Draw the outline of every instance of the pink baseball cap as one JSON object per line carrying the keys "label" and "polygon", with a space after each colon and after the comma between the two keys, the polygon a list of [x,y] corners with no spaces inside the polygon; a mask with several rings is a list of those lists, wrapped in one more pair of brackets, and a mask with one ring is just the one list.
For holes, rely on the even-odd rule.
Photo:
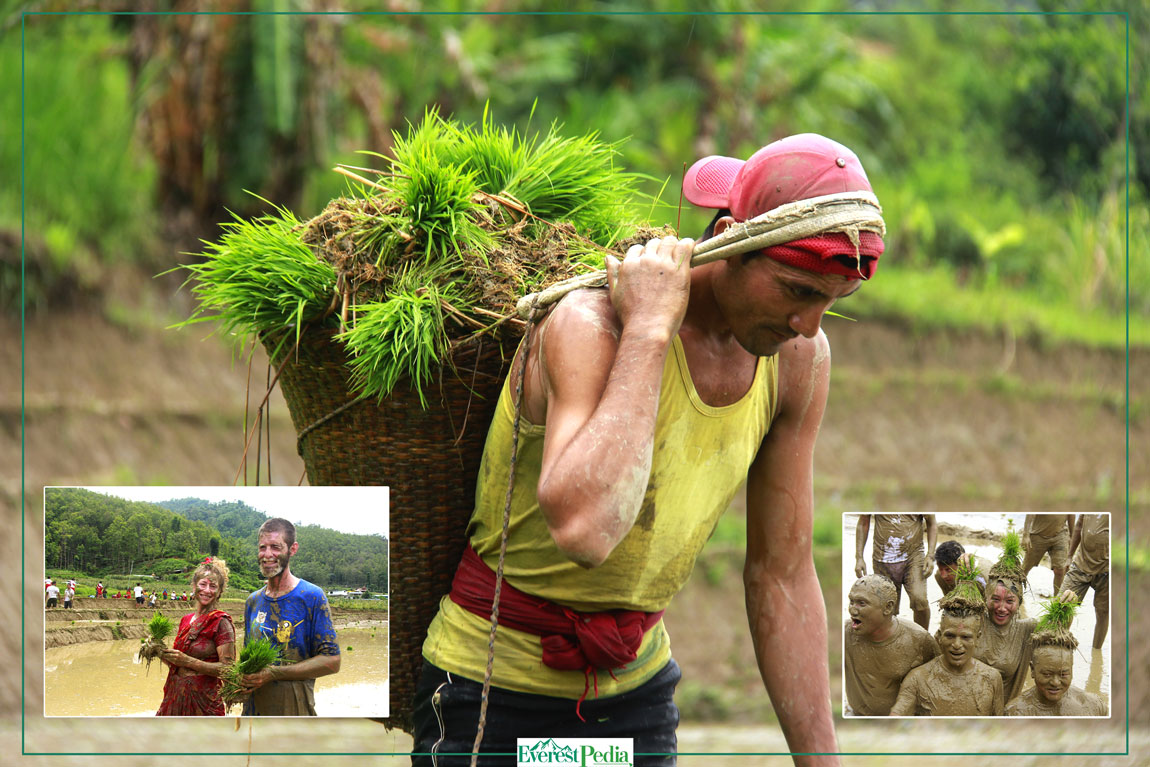
{"label": "pink baseball cap", "polygon": [[[684,196],[696,206],[729,210],[736,221],[746,221],[785,204],[837,193],[873,190],[857,156],[845,146],[818,134],[806,133],[783,138],[761,148],[745,161],[723,156],[710,156],[697,161],[688,171],[683,182]],[[827,233],[764,249],[764,253],[774,259],[810,271],[871,279],[884,248],[882,238],[874,232],[860,232],[858,248],[843,232]]]}
{"label": "pink baseball cap", "polygon": [[683,181],[684,196],[692,203],[705,208],[729,209],[736,220],[745,221],[787,203],[835,193],[858,191],[873,191],[860,161],[853,151],[839,143],[817,134],[807,133],[786,137],[764,146],[745,161],[723,156],[710,156],[693,163]]}

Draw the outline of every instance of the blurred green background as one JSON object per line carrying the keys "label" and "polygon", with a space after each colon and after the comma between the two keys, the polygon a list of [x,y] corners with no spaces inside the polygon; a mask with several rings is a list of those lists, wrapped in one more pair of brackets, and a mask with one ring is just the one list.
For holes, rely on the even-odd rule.
{"label": "blurred green background", "polygon": [[[612,4],[609,14],[419,14],[419,4],[394,0],[384,12],[364,13],[372,4],[313,0],[230,0],[211,8],[259,15],[179,15],[195,3],[132,3],[132,10],[176,11],[170,15],[51,14],[76,3],[11,3],[3,29],[0,99],[6,115],[20,114],[22,70],[24,106],[25,304],[32,315],[60,297],[101,292],[105,265],[130,262],[158,272],[214,234],[227,209],[254,215],[261,206],[246,190],[310,217],[345,187],[333,163],[371,164],[357,150],[387,151],[393,133],[433,104],[465,121],[478,121],[488,103],[497,121],[540,130],[559,120],[574,134],[596,129],[607,141],[621,140],[626,167],[652,176],[651,193],[670,179],[654,223],[678,223],[683,234],[697,234],[707,217],[689,205],[678,211],[678,186],[685,166],[709,152],[745,156],[765,143],[793,132],[816,131],[857,150],[885,208],[890,233],[882,276],[850,307],[859,313],[907,316],[924,325],[1001,327],[1094,345],[1121,346],[1128,287],[1134,344],[1150,343],[1144,318],[1150,309],[1150,233],[1150,160],[1139,149],[1150,125],[1150,83],[1140,51],[1150,27],[1147,11],[1114,14],[1101,1],[1058,4],[1059,13],[1039,13],[1055,3],[1016,4],[1017,14],[882,14],[883,3],[782,3],[775,14],[749,14],[751,2],[693,3],[691,14],[625,14],[628,4]],[[6,312],[19,311],[20,184],[0,187],[0,299]],[[0,129],[0,170],[8,179],[20,178],[20,123],[6,119]],[[90,10],[127,11],[126,4],[88,3]],[[510,4],[487,1],[478,9],[506,13]],[[539,0],[514,5],[520,11],[546,11]],[[475,4],[447,3],[438,10],[476,10]],[[953,3],[931,2],[923,10],[951,11]]]}

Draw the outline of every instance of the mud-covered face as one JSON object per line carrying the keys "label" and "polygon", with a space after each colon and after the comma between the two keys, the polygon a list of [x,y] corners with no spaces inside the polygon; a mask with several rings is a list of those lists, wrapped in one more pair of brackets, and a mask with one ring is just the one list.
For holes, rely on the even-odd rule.
{"label": "mud-covered face", "polygon": [[956,577],[957,563],[950,565],[937,565],[937,572],[938,578],[944,587],[944,593],[948,592],[955,587]]}
{"label": "mud-covered face", "polygon": [[258,543],[258,557],[262,577],[268,579],[273,578],[287,569],[290,559],[298,547],[298,543],[287,544],[282,533],[277,531],[269,531],[259,536]]}
{"label": "mud-covered face", "polygon": [[889,623],[893,610],[893,605],[887,601],[885,605],[875,591],[857,583],[851,589],[848,595],[848,610],[851,620],[851,631],[864,636],[869,636],[880,630]]}
{"label": "mud-covered face", "polygon": [[942,659],[952,671],[963,671],[973,659],[976,644],[981,631],[981,618],[976,616],[958,617],[944,614],[941,619],[940,626],[936,635]]}
{"label": "mud-covered face", "polygon": [[211,576],[204,574],[193,585],[195,599],[204,605],[208,605],[217,600],[219,595],[219,584]]}
{"label": "mud-covered face", "polygon": [[1019,600],[1016,594],[1007,588],[1002,582],[997,582],[987,601],[987,608],[991,619],[996,626],[1006,626],[1017,612],[1019,605]]}
{"label": "mud-covered face", "polygon": [[1040,647],[1034,650],[1031,666],[1037,692],[1041,699],[1051,705],[1058,703],[1064,697],[1072,682],[1073,668],[1073,658],[1070,650],[1060,647]]}

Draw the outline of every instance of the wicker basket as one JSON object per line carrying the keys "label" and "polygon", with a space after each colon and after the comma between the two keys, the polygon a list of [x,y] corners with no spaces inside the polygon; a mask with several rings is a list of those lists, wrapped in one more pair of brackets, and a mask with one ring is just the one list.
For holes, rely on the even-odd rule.
{"label": "wicker basket", "polygon": [[280,384],[300,440],[298,446],[311,485],[386,485],[390,487],[390,565],[389,569],[390,707],[386,725],[412,732],[412,701],[420,670],[422,644],[441,597],[449,591],[451,580],[465,544],[465,527],[473,508],[476,481],[484,443],[499,392],[518,339],[511,334],[457,350],[454,360],[455,370],[445,369],[428,395],[429,409],[423,410],[417,394],[402,382],[382,404],[368,398],[315,425],[352,400],[345,348],[324,330],[306,334],[281,373]]}

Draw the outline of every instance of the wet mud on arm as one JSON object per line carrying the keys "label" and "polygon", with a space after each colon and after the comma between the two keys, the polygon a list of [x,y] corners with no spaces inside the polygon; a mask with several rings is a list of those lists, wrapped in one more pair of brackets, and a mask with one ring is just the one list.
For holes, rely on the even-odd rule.
{"label": "wet mud on arm", "polygon": [[813,491],[813,451],[829,388],[829,348],[821,330],[815,338],[789,343],[780,353],[780,408],[747,478],[747,555],[744,577],[749,622],[760,672],[791,751],[824,754],[820,756],[794,756],[796,765],[839,765],[830,705],[826,613],[812,555]]}

